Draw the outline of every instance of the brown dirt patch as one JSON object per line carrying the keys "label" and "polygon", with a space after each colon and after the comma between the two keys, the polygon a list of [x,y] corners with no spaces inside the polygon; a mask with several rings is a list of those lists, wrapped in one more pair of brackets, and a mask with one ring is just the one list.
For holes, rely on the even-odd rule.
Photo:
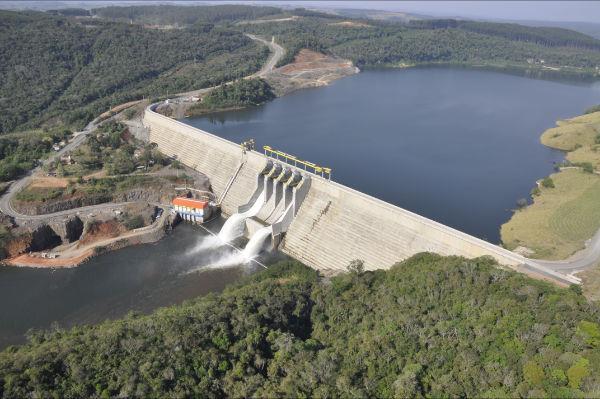
{"label": "brown dirt patch", "polygon": [[5,263],[12,266],[24,266],[46,268],[72,267],[81,263],[93,255],[93,249],[85,250],[81,255],[70,258],[61,258],[49,259],[25,254],[6,260]]}
{"label": "brown dirt patch", "polygon": [[84,235],[84,237],[80,239],[78,246],[79,247],[93,243],[97,241],[109,238],[113,238],[117,237],[121,234],[126,231],[125,227],[115,220],[108,220],[110,221],[98,222],[98,221],[91,223]]}
{"label": "brown dirt patch", "polygon": [[104,170],[97,171],[93,173],[83,176],[83,178],[84,180],[88,180],[92,178],[102,178],[107,176],[106,170],[102,169]]}
{"label": "brown dirt patch", "polygon": [[30,234],[24,234],[9,241],[6,246],[6,251],[9,258],[17,256],[23,253],[28,249],[32,242],[32,238]]}
{"label": "brown dirt patch", "polygon": [[331,25],[337,26],[350,27],[371,27],[371,25],[365,23],[353,21],[341,21],[343,22],[332,23]]}
{"label": "brown dirt patch", "polygon": [[137,101],[133,101],[121,104],[112,108],[111,110],[107,111],[100,115],[99,119],[105,119],[130,107],[136,105],[142,101],[144,100],[135,100]]}
{"label": "brown dirt patch", "polygon": [[43,188],[66,188],[69,182],[69,180],[65,178],[53,177],[35,177],[27,188],[36,188],[34,187]]}
{"label": "brown dirt patch", "polygon": [[335,58],[321,53],[306,49],[302,49],[296,56],[293,63],[284,66],[277,69],[278,72],[289,75],[304,71],[328,68],[342,68],[347,67],[352,64],[349,61]]}

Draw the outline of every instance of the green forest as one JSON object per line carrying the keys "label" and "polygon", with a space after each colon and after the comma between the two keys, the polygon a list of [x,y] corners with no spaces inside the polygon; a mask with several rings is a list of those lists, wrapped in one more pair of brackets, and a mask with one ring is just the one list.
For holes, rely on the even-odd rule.
{"label": "green forest", "polygon": [[[351,26],[340,24],[340,17],[322,15],[302,17],[292,22],[280,23],[267,23],[245,26],[247,31],[269,37],[273,35],[288,51],[282,64],[290,62],[297,51],[304,47],[350,59],[360,67],[393,66],[400,64],[423,64],[434,63],[493,66],[498,67],[530,67],[542,64],[560,68],[562,73],[597,74],[596,66],[600,66],[600,40],[567,29],[526,27],[521,25],[449,20],[435,20],[415,21],[409,24],[364,19],[353,20],[357,23]],[[291,14],[302,15],[298,11]]]}
{"label": "green forest", "polygon": [[64,125],[77,129],[111,107],[128,101],[147,97],[162,96],[188,90],[212,86],[248,75],[260,68],[268,56],[268,49],[246,37],[239,31],[208,25],[199,25],[180,30],[147,29],[139,25],[95,19],[77,19],[43,13],[0,11],[0,90],[0,133],[45,125]]}
{"label": "green forest", "polygon": [[196,24],[209,24],[231,22],[242,20],[251,20],[275,15],[281,13],[281,9],[274,7],[259,7],[247,5],[221,5],[206,7],[207,6],[196,7],[169,5],[160,5],[156,6],[152,5],[126,6],[118,6],[98,8],[91,11],[91,14],[104,18],[112,20],[147,24],[184,26]]}
{"label": "green forest", "polygon": [[237,108],[241,108],[251,106],[257,106],[276,98],[270,85],[265,80],[258,78],[253,79],[242,79],[226,85],[221,85],[213,90],[203,98],[202,102],[196,104],[188,110],[188,114],[203,113],[218,110]]}
{"label": "green forest", "polygon": [[[219,5],[210,7],[162,6],[107,7],[89,11],[78,9],[55,10],[47,13],[0,11],[0,111],[0,134],[29,128],[63,126],[77,131],[99,114],[118,104],[145,97],[152,99],[190,90],[217,85],[249,75],[260,68],[268,56],[268,49],[245,36],[245,32],[274,37],[288,50],[279,65],[290,63],[301,48],[308,48],[350,59],[360,67],[411,65],[436,63],[546,69],[559,68],[561,73],[596,74],[600,61],[600,41],[570,30],[555,28],[535,28],[512,24],[448,20],[428,20],[409,23],[356,19],[353,26],[341,25],[342,17],[300,9],[284,11],[275,7],[259,7],[240,5]],[[253,24],[241,23],[253,20],[292,16],[298,17],[293,21]]]}
{"label": "green forest", "polygon": [[561,289],[500,268],[488,258],[469,260],[421,253],[387,271],[363,272],[360,262],[354,262],[349,273],[331,278],[320,277],[317,272],[293,261],[284,261],[254,275],[218,294],[213,294],[147,315],[133,315],[98,325],[29,333],[29,344],[0,352],[0,396],[8,397],[358,397],[530,397],[580,398],[600,396],[600,306],[588,303],[577,288]]}

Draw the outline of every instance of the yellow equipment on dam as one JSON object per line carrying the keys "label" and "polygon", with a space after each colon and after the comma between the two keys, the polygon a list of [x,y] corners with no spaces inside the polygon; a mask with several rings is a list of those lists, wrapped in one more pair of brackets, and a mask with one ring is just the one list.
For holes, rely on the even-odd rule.
{"label": "yellow equipment on dam", "polygon": [[[143,123],[149,130],[149,141],[157,144],[159,150],[168,156],[175,156],[183,163],[203,173],[210,179],[212,188],[225,214],[232,215],[241,212],[240,208],[250,204],[262,183],[265,197],[270,190],[270,196],[256,213],[273,223],[272,235],[280,238],[279,250],[318,270],[344,271],[351,261],[358,259],[364,261],[365,270],[384,269],[417,253],[428,252],[472,258],[489,255],[503,265],[536,278],[546,279],[562,285],[577,284],[581,281],[575,277],[552,270],[513,252],[332,181],[331,170],[267,146],[264,154],[251,149],[240,150],[240,145],[154,112],[154,104],[145,110]],[[293,180],[289,172],[282,172],[285,167],[311,178],[302,180],[310,183],[299,185],[303,192],[296,191],[296,199],[293,211],[285,213],[286,220],[279,220],[282,216],[281,209],[289,209],[290,190]],[[280,169],[276,182],[262,172],[275,175],[278,163]],[[275,228],[277,220],[282,223]],[[268,169],[269,161],[274,165]]]}
{"label": "yellow equipment on dam", "polygon": [[292,165],[293,161],[293,166],[298,167],[298,165],[304,166],[304,170],[308,170],[316,174],[331,180],[331,168],[319,166],[313,163],[308,161],[302,160],[293,155],[288,154],[284,152],[280,151],[274,149],[269,146],[263,146],[264,154],[269,157],[279,160],[284,160],[287,164]]}

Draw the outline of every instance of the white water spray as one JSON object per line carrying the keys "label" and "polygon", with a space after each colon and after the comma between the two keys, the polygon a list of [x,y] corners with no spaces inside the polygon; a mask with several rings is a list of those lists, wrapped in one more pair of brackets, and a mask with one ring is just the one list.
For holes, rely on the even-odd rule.
{"label": "white water spray", "polygon": [[244,212],[232,215],[225,223],[222,227],[218,235],[219,239],[223,242],[228,243],[241,236],[244,232],[245,225],[244,223],[247,218],[255,216],[260,210],[264,204],[265,191],[263,190],[250,209]]}
{"label": "white water spray", "polygon": [[201,238],[195,246],[189,250],[185,252],[185,256],[192,256],[197,254],[223,245],[222,241],[218,237],[214,235],[209,235]]}
{"label": "white water spray", "polygon": [[272,226],[267,226],[260,229],[254,233],[250,240],[247,244],[243,251],[243,255],[244,255],[246,259],[250,260],[256,257],[260,253],[264,246],[266,240],[272,233]]}

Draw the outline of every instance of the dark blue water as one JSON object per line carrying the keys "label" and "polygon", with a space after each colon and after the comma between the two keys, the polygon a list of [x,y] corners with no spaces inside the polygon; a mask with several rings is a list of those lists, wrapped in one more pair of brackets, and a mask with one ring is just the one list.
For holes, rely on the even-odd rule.
{"label": "dark blue water", "polygon": [[404,70],[367,71],[335,82],[327,87],[299,91],[257,108],[186,119],[184,122],[237,142],[255,137],[259,146],[268,145],[324,166],[332,166],[334,180],[412,211],[495,243],[499,242],[499,226],[509,218],[518,199],[527,197],[536,180],[552,172],[554,163],[563,159],[563,153],[543,147],[539,141],[540,134],[558,119],[581,114],[587,107],[600,103],[600,84],[570,83],[534,79],[488,71],[440,68],[420,68]]}

